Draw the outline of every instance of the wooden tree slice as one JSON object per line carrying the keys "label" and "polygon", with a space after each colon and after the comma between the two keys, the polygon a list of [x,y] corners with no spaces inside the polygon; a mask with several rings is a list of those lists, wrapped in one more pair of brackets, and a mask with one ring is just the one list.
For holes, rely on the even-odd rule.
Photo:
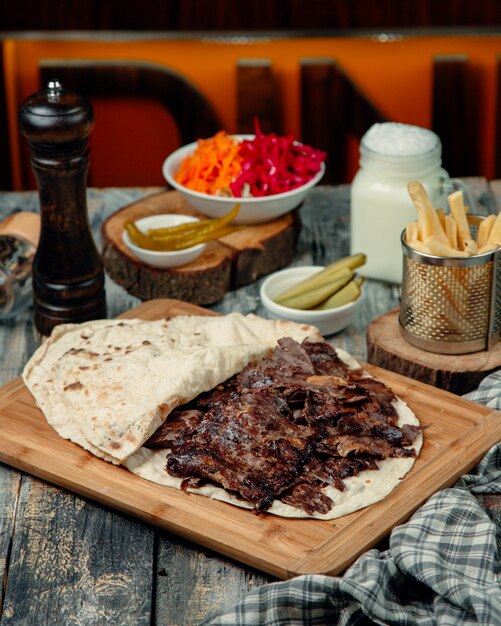
{"label": "wooden tree slice", "polygon": [[442,355],[422,350],[408,343],[401,335],[398,320],[399,310],[395,309],[377,318],[369,325],[367,333],[368,362],[392,371],[448,391],[461,395],[477,388],[481,380],[501,366],[501,342],[496,344],[491,350],[462,355]]}
{"label": "wooden tree slice", "polygon": [[294,256],[301,225],[297,212],[290,213],[268,223],[253,225],[229,235],[215,242],[210,242],[202,255],[190,263],[178,268],[160,269],[147,265],[135,258],[122,241],[125,220],[135,220],[151,215],[165,213],[176,213],[203,217],[188,204],[177,191],[169,191],[153,195],[120,209],[106,220],[102,228],[104,266],[111,278],[133,295],[144,300],[159,298],[174,298],[200,305],[211,304],[221,299],[228,291],[250,283],[262,276],[290,263]]}

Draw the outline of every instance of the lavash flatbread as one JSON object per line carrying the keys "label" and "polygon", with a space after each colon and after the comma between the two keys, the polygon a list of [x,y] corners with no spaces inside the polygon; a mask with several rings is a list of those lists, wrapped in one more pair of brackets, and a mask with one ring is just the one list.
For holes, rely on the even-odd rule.
{"label": "lavash flatbread", "polygon": [[[149,450],[141,446],[165,420],[172,409],[225,381],[251,362],[267,355],[282,337],[289,336],[299,342],[306,338],[316,341],[323,339],[314,327],[235,313],[224,316],[179,316],[167,321],[103,320],[76,325],[57,326],[51,336],[34,354],[23,371],[23,378],[50,425],[62,436],[112,463],[120,463],[142,478],[170,487],[180,488],[181,480],[166,473],[166,450]],[[411,468],[415,458],[388,458],[378,462],[379,470],[362,472],[344,480],[346,487],[342,492],[330,486],[322,491],[334,501],[329,513],[309,515],[301,509],[276,501],[267,512],[284,517],[314,517],[320,519],[334,519],[379,501],[392,491]],[[206,485],[189,491],[245,508],[253,507],[216,485]],[[394,404],[399,417],[399,426],[406,424],[419,425],[418,420],[407,405],[398,398]],[[348,353],[338,349],[338,356],[352,368],[361,367]],[[419,434],[412,446],[419,453],[423,436]]]}
{"label": "lavash flatbread", "polygon": [[276,320],[265,320],[254,315],[243,316],[237,312],[224,316],[179,316],[169,320],[148,321],[138,320],[102,320],[81,324],[62,325],[55,328],[49,339],[37,350],[24,368],[23,378],[49,423],[61,436],[74,442],[98,456],[114,463],[121,463],[138,449],[163,422],[172,409],[211,389],[239,371],[250,362],[266,355],[281,337],[290,336],[299,341],[305,339],[320,340],[321,336],[314,327]]}
{"label": "lavash flatbread", "polygon": [[[378,471],[366,470],[357,475],[344,479],[345,489],[341,491],[332,486],[328,486],[321,490],[334,502],[329,512],[308,514],[303,510],[276,500],[266,512],[279,516],[294,518],[312,518],[330,520],[338,518],[380,501],[392,491],[412,467],[415,461],[414,457],[396,457],[377,461]],[[142,447],[123,463],[133,473],[152,482],[174,488],[180,489],[183,479],[172,476],[165,471],[166,461],[168,454],[164,448],[155,450]],[[236,497],[222,488],[215,485],[204,485],[198,488],[188,487],[188,491],[251,510],[253,505]],[[393,405],[398,415],[398,427],[407,424],[419,426],[419,421],[407,404],[397,397]],[[351,355],[340,349],[335,349],[338,355],[352,370],[361,367]],[[419,454],[423,440],[420,432],[411,447]]]}

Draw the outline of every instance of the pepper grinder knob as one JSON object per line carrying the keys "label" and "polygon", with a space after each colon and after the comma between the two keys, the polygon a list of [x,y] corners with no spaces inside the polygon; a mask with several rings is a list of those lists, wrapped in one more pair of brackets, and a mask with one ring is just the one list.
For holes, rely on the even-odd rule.
{"label": "pepper grinder knob", "polygon": [[42,334],[48,335],[58,323],[76,323],[106,317],[103,265],[90,231],[87,212],[86,185],[89,161],[88,138],[93,128],[94,116],[92,106],[86,98],[72,91],[64,89],[58,80],[50,80],[45,89],[29,96],[23,103],[20,110],[20,127],[31,148],[31,163],[36,179],[40,198],[41,227],[40,240],[33,263],[33,296],[35,325]]}

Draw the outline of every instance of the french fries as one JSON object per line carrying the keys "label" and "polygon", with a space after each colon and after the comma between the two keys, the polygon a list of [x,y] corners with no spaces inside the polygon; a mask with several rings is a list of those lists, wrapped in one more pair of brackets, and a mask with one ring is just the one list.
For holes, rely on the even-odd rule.
{"label": "french fries", "polygon": [[492,224],[492,226],[488,235],[486,243],[482,247],[479,252],[485,251],[489,251],[496,248],[501,247],[501,211],[495,219]]}
{"label": "french fries", "polygon": [[444,215],[445,230],[450,246],[454,249],[458,249],[458,229],[456,221],[449,215]]}
{"label": "french fries", "polygon": [[[405,281],[402,301],[411,321],[412,333],[425,338],[440,338],[447,341],[473,341],[484,337],[488,322],[489,306],[479,307],[480,302],[489,302],[491,290],[491,271],[488,264],[466,267],[445,266],[417,262],[409,257],[405,258],[409,283]],[[408,184],[408,190],[417,212],[417,220],[406,225],[405,234],[406,244],[418,251],[442,258],[468,258],[501,247],[501,212],[498,216],[492,215],[483,219],[467,219],[468,208],[464,205],[462,193],[457,191],[448,195],[449,214],[440,208],[434,209],[421,182],[414,181]],[[472,234],[470,223],[477,226],[475,239]]]}
{"label": "french fries", "polygon": [[436,256],[447,257],[466,257],[471,256],[467,250],[457,250],[453,248],[449,245],[443,243],[437,239],[433,235],[425,238],[424,244],[430,253]]}
{"label": "french fries", "polygon": [[440,222],[439,217],[432,206],[427,193],[422,184],[417,181],[413,181],[408,184],[408,189],[409,193],[418,213],[418,224],[423,242],[429,237],[433,237],[442,244],[448,245],[448,240]]}
{"label": "french fries", "polygon": [[493,224],[496,219],[496,215],[491,214],[480,223],[477,235],[477,242],[479,249],[483,248],[487,244]]}
{"label": "french fries", "polygon": [[472,241],[472,237],[469,225],[467,219],[461,191],[456,191],[448,196],[448,202],[451,214],[457,225],[458,239],[458,246],[460,250],[466,250],[466,242]]}
{"label": "french fries", "polygon": [[450,214],[445,214],[442,208],[434,209],[423,185],[418,181],[408,182],[408,191],[416,209],[418,217],[417,221],[407,224],[405,234],[406,243],[411,247],[421,252],[443,257],[464,258],[495,250],[501,246],[501,213],[497,216],[491,215],[480,222],[476,239],[473,238],[467,216],[468,208],[464,205],[462,191],[456,191],[447,196]]}

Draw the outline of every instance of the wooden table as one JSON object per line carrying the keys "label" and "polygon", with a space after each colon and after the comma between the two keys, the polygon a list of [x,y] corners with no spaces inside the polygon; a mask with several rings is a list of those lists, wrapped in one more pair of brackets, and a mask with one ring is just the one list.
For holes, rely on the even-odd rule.
{"label": "wooden table", "polygon": [[[13,624],[94,624],[147,625],[153,623],[184,626],[197,624],[226,604],[235,602],[251,588],[272,581],[270,577],[171,535],[0,464],[0,575],[5,582],[0,594],[0,610],[2,626]],[[349,253],[349,186],[319,187],[310,192],[301,210],[303,228],[295,264],[325,264]],[[4,384],[18,375],[39,342],[29,309],[14,319],[0,321],[0,384]],[[344,348],[362,360],[366,358],[365,332],[369,321],[398,305],[399,288],[375,281],[366,281],[367,297],[365,306],[347,330],[328,339],[333,345]],[[97,241],[102,221],[119,208],[157,189],[90,189],[88,193],[90,222]],[[259,281],[229,294],[212,308],[222,313],[237,311],[267,315],[259,303]],[[38,211],[38,199],[36,193],[0,193],[0,220],[15,210]],[[108,279],[106,286],[109,317],[113,317],[138,304],[138,300]],[[495,200],[489,191],[501,196],[501,185],[471,180],[480,203],[488,205]],[[484,504],[499,518],[499,500],[485,498]]]}

